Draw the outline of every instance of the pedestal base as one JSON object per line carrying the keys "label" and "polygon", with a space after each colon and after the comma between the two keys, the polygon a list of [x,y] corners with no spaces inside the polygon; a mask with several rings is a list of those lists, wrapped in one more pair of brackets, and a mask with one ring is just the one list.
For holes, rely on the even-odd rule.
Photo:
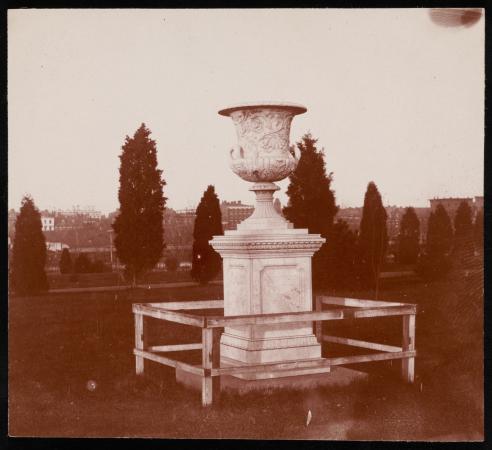
{"label": "pedestal base", "polygon": [[[283,370],[267,371],[259,373],[252,373],[231,375],[231,377],[250,381],[283,378],[288,377],[327,373],[331,371],[330,367],[325,367],[323,368],[315,368],[293,369]],[[243,362],[226,358],[221,358],[221,366],[226,367],[244,365]],[[315,360],[320,358],[311,358],[308,360]]]}
{"label": "pedestal base", "polygon": [[[312,311],[311,268],[311,256],[314,250],[322,244],[323,240],[317,235],[311,235],[305,230],[296,230],[292,229],[276,234],[244,234],[237,232],[214,238],[213,244],[221,253],[223,257],[224,287],[224,316],[251,315],[307,311]],[[242,364],[260,364],[321,358],[321,347],[314,336],[312,322],[282,323],[269,325],[242,325],[225,327],[221,340],[221,356]]]}
{"label": "pedestal base", "polygon": [[237,361],[238,364],[260,364],[301,360],[312,359],[316,359],[321,357],[321,345],[317,342],[316,337],[312,334],[297,336],[285,336],[277,338],[263,339],[248,338],[232,335],[226,332],[222,334],[220,354],[226,360]]}

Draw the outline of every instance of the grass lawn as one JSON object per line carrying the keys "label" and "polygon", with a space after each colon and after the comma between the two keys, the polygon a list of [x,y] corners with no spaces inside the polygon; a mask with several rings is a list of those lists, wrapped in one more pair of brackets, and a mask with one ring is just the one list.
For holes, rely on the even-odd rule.
{"label": "grass lawn", "polygon": [[[119,274],[116,272],[91,273],[85,274],[76,274],[75,278],[70,274],[61,274],[58,272],[48,273],[48,277],[50,289],[81,288],[92,287],[113,286],[126,285],[127,283],[121,279]],[[157,270],[146,273],[138,282],[138,284],[156,284],[170,282],[193,281],[188,270],[179,270],[174,272],[170,272],[162,270]]]}
{"label": "grass lawn", "polygon": [[[107,436],[211,438],[395,440],[481,440],[483,436],[483,274],[477,272],[466,277],[456,274],[441,282],[404,284],[388,281],[380,292],[379,299],[418,303],[416,384],[404,385],[399,381],[399,364],[386,362],[359,367],[372,373],[369,382],[342,388],[320,388],[303,391],[274,391],[268,394],[224,395],[212,408],[201,408],[199,392],[186,390],[175,383],[173,370],[146,361],[146,377],[134,376],[132,302],[222,298],[222,285],[168,289],[48,295],[33,297],[10,297],[9,305],[9,435],[14,436]],[[381,318],[333,325],[329,333],[397,343],[402,319]],[[170,324],[167,330],[170,341],[195,342],[200,338],[196,329]],[[371,299],[368,292],[337,292],[335,294]],[[306,427],[307,410],[312,412],[312,422]],[[340,351],[334,345],[329,353]]]}

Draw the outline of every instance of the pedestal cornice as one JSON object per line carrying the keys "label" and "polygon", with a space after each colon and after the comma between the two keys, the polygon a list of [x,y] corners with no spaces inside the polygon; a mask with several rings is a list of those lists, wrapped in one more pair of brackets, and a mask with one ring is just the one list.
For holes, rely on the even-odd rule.
{"label": "pedestal cornice", "polygon": [[306,233],[299,233],[299,228],[289,233],[290,230],[279,230],[281,233],[242,233],[238,232],[222,236],[215,236],[209,243],[221,256],[236,255],[272,253],[276,256],[283,257],[283,251],[306,254],[310,256],[320,248],[326,240],[318,234],[310,234],[305,230],[301,230]]}

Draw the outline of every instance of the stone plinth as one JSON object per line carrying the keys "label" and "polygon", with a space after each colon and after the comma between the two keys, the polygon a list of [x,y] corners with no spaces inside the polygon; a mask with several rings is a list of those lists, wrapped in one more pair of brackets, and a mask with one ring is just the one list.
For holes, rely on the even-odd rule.
{"label": "stone plinth", "polygon": [[[294,229],[291,224],[278,214],[273,207],[272,199],[274,190],[279,189],[272,183],[255,184],[252,189],[257,195],[257,204],[254,214],[238,226],[238,230],[228,231],[222,236],[215,236],[210,243],[223,259],[224,289],[224,312],[226,316],[308,311],[312,311],[311,265],[311,257],[325,241],[317,234],[309,234],[307,229]],[[221,356],[224,364],[256,364],[321,358],[321,347],[313,333],[312,322],[267,325],[254,325],[231,327],[226,327],[221,339]],[[244,379],[258,378],[257,375],[237,375]],[[291,372],[282,376],[290,376]]]}

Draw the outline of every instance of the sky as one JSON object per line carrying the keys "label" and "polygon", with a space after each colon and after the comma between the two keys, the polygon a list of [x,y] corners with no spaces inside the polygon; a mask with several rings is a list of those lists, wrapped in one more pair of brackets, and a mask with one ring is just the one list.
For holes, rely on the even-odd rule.
{"label": "sky", "polygon": [[[446,26],[432,19],[429,9],[188,10],[48,10],[25,9],[8,11],[8,104],[9,208],[18,209],[23,195],[30,194],[40,209],[71,209],[72,205],[91,206],[106,213],[118,209],[119,157],[126,135],[132,136],[144,121],[157,144],[159,168],[163,170],[167,206],[176,209],[196,206],[208,184],[214,184],[220,200],[240,200],[251,205],[255,201],[248,184],[229,169],[229,150],[238,143],[231,119],[217,114],[219,109],[242,102],[282,101],[303,104],[308,112],[293,119],[290,142],[296,142],[309,130],[324,150],[327,172],[333,172],[333,187],[339,207],[361,206],[368,181],[375,181],[386,205],[428,206],[428,198],[483,195],[484,113],[484,16],[472,25]],[[277,195],[285,205],[288,179],[278,183],[282,189]]]}

